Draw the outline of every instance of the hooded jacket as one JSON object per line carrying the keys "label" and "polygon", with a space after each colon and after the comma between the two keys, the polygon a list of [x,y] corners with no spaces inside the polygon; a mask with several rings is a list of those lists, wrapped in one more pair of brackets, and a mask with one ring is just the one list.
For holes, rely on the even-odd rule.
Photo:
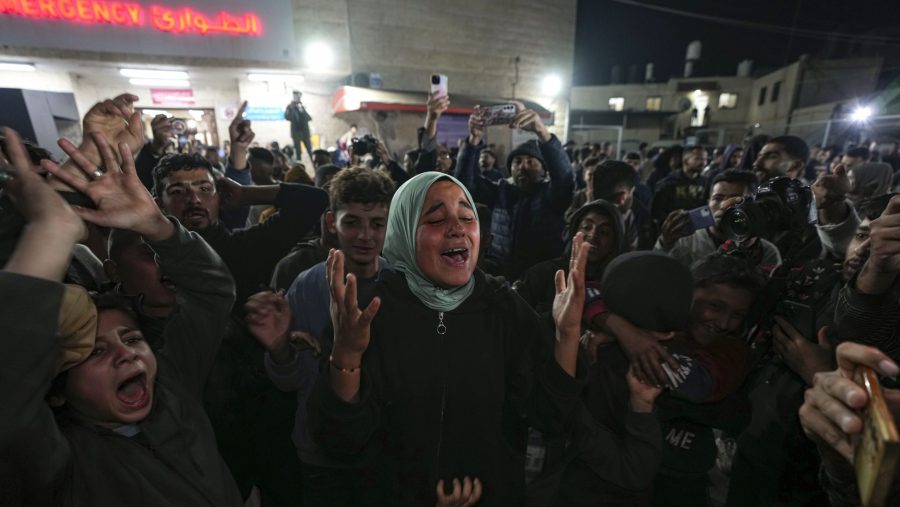
{"label": "hooded jacket", "polygon": [[[431,310],[412,294],[402,273],[384,272],[376,291],[382,303],[372,324],[370,344],[362,359],[359,399],[356,403],[345,402],[332,391],[327,367],[315,384],[308,405],[311,437],[327,452],[342,460],[371,459],[383,473],[382,482],[388,490],[384,505],[434,505],[436,483],[466,476],[480,478],[485,488],[479,506],[523,505],[526,434],[529,424],[553,435],[562,433],[583,385],[584,367],[579,363],[576,379],[565,373],[554,359],[550,346],[541,336],[536,316],[502,279],[488,276],[476,269],[474,291],[458,308],[445,312]],[[439,321],[447,327],[444,335],[438,333]]]}
{"label": "hooded jacket", "polygon": [[504,179],[494,182],[481,175],[477,163],[481,150],[485,148],[485,143],[473,146],[465,142],[460,152],[455,175],[473,195],[476,202],[485,204],[492,209],[491,227],[492,241],[487,255],[506,266],[506,275],[512,279],[518,276],[526,269],[540,262],[558,256],[564,250],[563,233],[565,228],[564,215],[572,200],[575,184],[569,159],[555,135],[546,143],[533,142],[525,143],[511,152],[507,160],[507,167],[511,166],[512,159],[518,154],[530,155],[541,161],[550,178],[536,184],[533,190],[526,194],[515,185]]}
{"label": "hooded jacket", "polygon": [[[594,200],[579,208],[572,216],[568,230],[568,244],[564,253],[560,257],[542,262],[528,269],[516,283],[515,288],[519,294],[540,316],[545,329],[552,338],[554,326],[551,313],[553,301],[555,296],[555,283],[554,278],[557,270],[562,269],[568,275],[571,252],[571,241],[578,232],[580,222],[587,213],[596,212],[609,218],[613,231],[613,242],[609,258],[604,262],[608,263],[614,258],[628,249],[625,239],[625,232],[622,216],[614,205],[604,200]],[[585,280],[590,286],[593,281]],[[597,284],[601,280],[594,280]]]}

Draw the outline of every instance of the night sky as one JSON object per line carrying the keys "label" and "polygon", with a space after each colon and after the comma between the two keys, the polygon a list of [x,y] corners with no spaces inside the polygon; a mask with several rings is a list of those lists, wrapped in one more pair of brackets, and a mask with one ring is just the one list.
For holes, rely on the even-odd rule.
{"label": "night sky", "polygon": [[[793,62],[802,54],[838,57],[874,51],[861,49],[859,44],[842,38],[841,34],[865,34],[870,37],[891,37],[890,46],[877,48],[876,53],[900,53],[900,34],[897,27],[898,4],[893,1],[871,0],[579,0],[573,85],[608,84],[612,65],[621,65],[626,79],[630,64],[639,64],[643,75],[643,65],[648,62],[655,63],[655,81],[665,81],[673,74],[680,75],[687,45],[691,40],[702,40],[703,52],[697,75],[735,75],[739,60],[754,59],[754,74]],[[659,6],[695,14],[725,18],[742,23],[758,23],[780,27],[787,31],[794,25],[801,30],[814,31],[817,38],[795,36],[792,41],[787,34],[658,12],[628,3]]]}

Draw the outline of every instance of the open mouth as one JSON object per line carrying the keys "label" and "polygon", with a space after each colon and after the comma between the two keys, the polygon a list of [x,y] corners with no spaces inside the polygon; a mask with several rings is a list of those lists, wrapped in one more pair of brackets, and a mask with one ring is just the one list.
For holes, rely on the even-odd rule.
{"label": "open mouth", "polygon": [[176,289],[176,286],[172,280],[167,276],[163,275],[164,276],[161,276],[159,281],[162,286],[167,289],[173,291]]}
{"label": "open mouth", "polygon": [[445,261],[454,266],[461,266],[465,265],[469,258],[469,250],[466,248],[453,248],[445,251],[441,254]]}
{"label": "open mouth", "polygon": [[135,409],[140,409],[146,406],[149,402],[149,392],[147,384],[147,376],[145,372],[140,372],[128,378],[118,385],[116,395],[118,400],[128,407]]}
{"label": "open mouth", "polygon": [[186,217],[190,219],[204,219],[208,217],[208,213],[203,209],[195,209],[197,208],[186,211]]}

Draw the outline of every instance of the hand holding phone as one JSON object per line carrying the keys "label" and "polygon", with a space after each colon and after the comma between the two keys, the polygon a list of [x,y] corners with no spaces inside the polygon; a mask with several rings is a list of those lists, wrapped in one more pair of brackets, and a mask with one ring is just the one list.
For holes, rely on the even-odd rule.
{"label": "hand holding phone", "polygon": [[715,219],[713,214],[708,206],[705,205],[688,211],[689,220],[692,228],[692,232],[714,226],[715,224]]}
{"label": "hand holding phone", "polygon": [[432,97],[444,97],[448,95],[448,79],[446,75],[438,74],[433,74],[431,77],[431,86],[430,91]]}
{"label": "hand holding phone", "polygon": [[485,126],[500,125],[507,125],[516,117],[517,111],[515,104],[501,104],[503,105],[485,106],[476,106],[474,113],[484,120]]}
{"label": "hand holding phone", "polygon": [[854,455],[854,466],[856,470],[858,488],[862,505],[866,507],[879,507],[883,506],[891,487],[900,451],[900,438],[892,415],[887,405],[877,375],[871,367],[859,365],[855,370],[854,381],[867,392],[868,401],[861,414],[863,421],[863,430]]}

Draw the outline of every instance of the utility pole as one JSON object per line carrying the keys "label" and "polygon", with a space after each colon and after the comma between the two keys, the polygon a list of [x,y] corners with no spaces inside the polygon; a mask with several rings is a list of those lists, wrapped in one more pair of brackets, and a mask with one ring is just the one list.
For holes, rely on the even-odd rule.
{"label": "utility pole", "polygon": [[519,66],[521,59],[521,57],[517,55],[513,60],[514,66],[514,79],[512,83],[512,99],[515,100],[516,98],[516,89],[519,82]]}

